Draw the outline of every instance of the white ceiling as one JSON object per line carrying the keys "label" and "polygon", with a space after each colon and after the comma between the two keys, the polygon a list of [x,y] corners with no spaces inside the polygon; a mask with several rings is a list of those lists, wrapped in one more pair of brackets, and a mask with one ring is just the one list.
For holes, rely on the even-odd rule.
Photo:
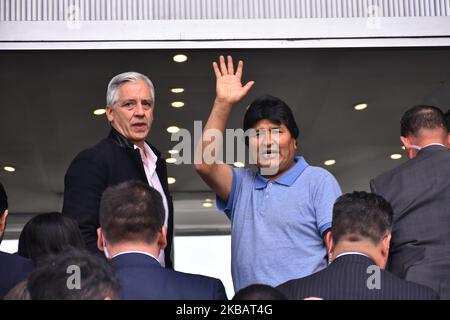
{"label": "white ceiling", "polygon": [[[164,152],[175,146],[165,128],[174,124],[192,131],[194,120],[207,120],[214,97],[215,84],[211,64],[221,54],[230,54],[245,61],[244,80],[255,80],[256,84],[248,96],[232,112],[228,128],[241,127],[245,106],[257,96],[267,93],[280,97],[288,103],[294,111],[300,129],[299,150],[310,164],[322,166],[326,159],[336,159],[336,165],[327,168],[336,176],[344,192],[355,190],[368,190],[369,179],[405,160],[389,160],[390,153],[401,153],[399,137],[399,118],[406,109],[417,104],[432,103],[446,110],[450,108],[450,48],[403,48],[351,49],[273,49],[219,50],[180,50],[188,55],[188,63],[175,64],[171,59],[176,50],[0,51],[0,166],[11,164],[18,168],[14,175],[0,170],[0,179],[7,189],[10,200],[10,210],[20,226],[25,215],[60,210],[62,205],[63,177],[70,162],[79,151],[94,144],[107,134],[109,129],[106,119],[92,115],[93,109],[104,105],[106,86],[111,77],[121,72],[134,70],[147,74],[155,84],[156,92],[155,121],[148,140]],[[212,195],[190,165],[168,165],[169,174],[178,180],[171,188],[175,201],[175,221],[177,231],[187,233],[192,231],[211,230],[221,232],[229,227],[227,220],[213,209],[202,208],[201,200]],[[351,106],[360,101],[368,101],[369,108],[357,113]],[[184,100],[186,106],[180,109],[171,108],[170,101]],[[170,92],[171,87],[183,87],[187,90],[178,96]],[[14,216],[21,214],[22,221]]]}

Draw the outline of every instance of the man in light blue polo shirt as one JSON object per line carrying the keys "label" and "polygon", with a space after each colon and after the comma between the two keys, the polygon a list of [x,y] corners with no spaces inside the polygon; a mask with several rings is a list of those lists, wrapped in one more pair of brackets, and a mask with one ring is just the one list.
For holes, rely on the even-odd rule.
{"label": "man in light blue polo shirt", "polygon": [[[232,274],[235,291],[255,283],[276,286],[291,279],[307,276],[326,267],[327,263],[327,251],[324,240],[331,226],[333,204],[341,192],[336,179],[327,171],[321,168],[309,166],[303,157],[296,156],[298,128],[290,108],[280,99],[270,96],[264,96],[254,100],[247,110],[244,119],[244,131],[252,129],[254,134],[250,135],[247,141],[251,148],[257,151],[256,159],[257,171],[233,168],[218,161],[204,161],[196,166],[196,170],[217,195],[217,202],[219,209],[223,210],[231,220],[232,232]],[[231,57],[225,62],[224,57],[220,57],[220,64],[213,63],[216,79],[216,97],[212,111],[204,130],[214,129],[224,132],[227,120],[232,107],[246,95],[254,83],[250,82],[242,87],[241,81],[243,64],[241,60],[235,73]],[[210,142],[204,134],[199,147],[206,148]]]}

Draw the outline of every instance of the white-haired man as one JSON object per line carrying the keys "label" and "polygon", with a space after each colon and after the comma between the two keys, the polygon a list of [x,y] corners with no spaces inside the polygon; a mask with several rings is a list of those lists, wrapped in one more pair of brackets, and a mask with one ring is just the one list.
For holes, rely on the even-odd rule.
{"label": "white-haired man", "polygon": [[138,180],[148,184],[160,192],[162,197],[165,210],[165,222],[168,244],[165,250],[161,250],[158,259],[163,266],[172,268],[171,252],[173,233],[173,206],[168,187],[166,165],[158,150],[146,142],[153,120],[153,113],[155,97],[153,85],[149,78],[142,74],[135,72],[126,72],[116,76],[108,83],[107,96],[106,116],[112,128],[108,137],[104,139],[94,146],[79,153],[72,162],[65,176],[65,184],[63,213],[77,220],[84,238],[87,248],[92,251],[97,251],[97,235],[96,231],[99,226],[99,209],[100,201],[103,191],[109,186],[130,180]]}

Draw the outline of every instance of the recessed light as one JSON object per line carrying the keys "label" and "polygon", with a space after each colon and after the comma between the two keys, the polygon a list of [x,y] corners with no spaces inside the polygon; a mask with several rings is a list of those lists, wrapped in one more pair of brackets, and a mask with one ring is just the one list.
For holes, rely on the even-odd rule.
{"label": "recessed light", "polygon": [[95,109],[93,112],[93,114],[98,116],[102,115],[106,113],[106,110],[103,108],[97,108],[99,109]]}
{"label": "recessed light", "polygon": [[400,154],[391,154],[390,157],[391,159],[396,160],[401,159],[402,157],[402,155]]}
{"label": "recessed light", "polygon": [[234,162],[234,166],[238,168],[242,168],[246,166],[245,165],[243,162]]}
{"label": "recessed light", "polygon": [[184,106],[184,102],[179,101],[175,101],[171,103],[172,107],[179,108],[180,108]]}
{"label": "recessed light", "polygon": [[187,59],[188,59],[186,55],[182,54],[178,54],[173,57],[173,59],[174,61],[180,63],[187,61]]}
{"label": "recessed light", "polygon": [[172,164],[176,163],[177,159],[175,158],[170,157],[172,158],[167,158],[166,161],[167,163]]}
{"label": "recessed light", "polygon": [[204,202],[203,201],[202,206],[206,208],[210,208],[214,206],[213,205],[211,202]]}
{"label": "recessed light", "polygon": [[406,150],[405,146],[402,146],[401,148],[402,150]]}
{"label": "recessed light", "polygon": [[179,127],[175,126],[170,126],[167,128],[167,132],[172,133],[177,133],[180,129]]}
{"label": "recessed light", "polygon": [[15,167],[11,166],[4,166],[3,169],[8,172],[14,172],[16,171]]}
{"label": "recessed light", "polygon": [[168,177],[167,182],[168,180],[168,184],[174,184],[176,182],[176,178],[172,177]]}
{"label": "recessed light", "polygon": [[360,111],[365,109],[369,106],[368,105],[367,103],[361,103],[354,105],[354,107],[353,108],[358,111]]}
{"label": "recessed light", "polygon": [[173,149],[171,150],[169,150],[168,153],[172,155],[174,154],[178,154],[179,152],[179,150]]}
{"label": "recessed light", "polygon": [[171,91],[173,93],[180,93],[184,92],[184,88],[172,88]]}
{"label": "recessed light", "polygon": [[337,162],[335,160],[331,159],[330,160],[326,160],[324,163],[324,165],[329,166],[333,165]]}
{"label": "recessed light", "polygon": [[206,197],[205,202],[212,202],[212,199],[208,198],[207,199]]}

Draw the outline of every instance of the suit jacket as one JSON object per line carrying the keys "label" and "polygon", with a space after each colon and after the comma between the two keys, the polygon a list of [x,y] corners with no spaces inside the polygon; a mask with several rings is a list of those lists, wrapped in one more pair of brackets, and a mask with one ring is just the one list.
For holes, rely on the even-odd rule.
{"label": "suit jacket", "polygon": [[[87,249],[93,252],[99,252],[97,248],[97,235],[96,231],[99,226],[99,207],[102,194],[108,186],[115,185],[128,180],[137,180],[148,183],[144,167],[139,150],[134,148],[132,143],[112,128],[109,136],[93,147],[80,152],[71,163],[65,176],[65,185],[63,209],[63,214],[75,219],[78,223],[86,245]],[[156,172],[163,188],[168,203],[168,221],[167,240],[168,244],[165,250],[165,266],[172,268],[171,254],[173,235],[173,202],[168,188],[166,164],[158,150],[150,146],[158,158],[156,165]]]}
{"label": "suit jacket", "polygon": [[388,172],[383,174],[371,181],[371,188],[373,192],[381,195],[392,204],[394,212],[394,220],[388,270],[404,279],[428,286],[437,292],[442,299],[450,299],[450,152],[445,146],[433,145],[420,150],[415,158],[408,161]]}
{"label": "suit jacket", "polygon": [[227,300],[227,298],[223,284],[220,280],[210,277],[179,272],[170,269],[164,268],[153,258],[147,255],[139,253],[127,253],[116,256],[112,259],[112,263],[118,274],[122,289],[122,298],[128,300]]}
{"label": "suit jacket", "polygon": [[33,266],[31,260],[15,255],[3,252],[0,251],[0,300],[17,284],[23,280],[32,272]]}
{"label": "suit jacket", "polygon": [[[327,300],[419,300],[429,300],[438,299],[438,295],[431,289],[414,283],[403,280],[390,273],[376,267],[374,262],[369,258],[365,256],[356,254],[350,254],[339,257],[326,268],[318,272],[304,278],[291,280],[277,287],[280,291],[286,295],[288,299],[303,299],[307,297],[318,297]],[[376,288],[369,289],[368,283]],[[378,284],[376,278],[379,271]],[[374,271],[374,266],[377,271]]]}

